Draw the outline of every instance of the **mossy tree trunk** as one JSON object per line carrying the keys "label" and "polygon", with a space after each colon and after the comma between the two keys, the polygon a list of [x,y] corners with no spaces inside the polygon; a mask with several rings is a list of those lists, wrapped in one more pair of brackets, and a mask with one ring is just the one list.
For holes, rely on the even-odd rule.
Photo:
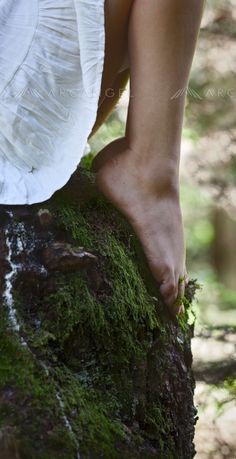
{"label": "mossy tree trunk", "polygon": [[193,403],[194,383],[191,368],[192,361],[190,343],[193,327],[191,323],[191,301],[196,288],[196,282],[190,282],[185,298],[186,314],[182,319],[172,319],[162,303],[156,286],[148,271],[140,246],[130,227],[118,212],[98,194],[91,174],[79,169],[67,185],[43,205],[1,207],[0,262],[1,315],[0,328],[0,441],[1,459],[16,459],[133,458],[168,458],[189,459],[194,456],[193,436],[196,412]]}

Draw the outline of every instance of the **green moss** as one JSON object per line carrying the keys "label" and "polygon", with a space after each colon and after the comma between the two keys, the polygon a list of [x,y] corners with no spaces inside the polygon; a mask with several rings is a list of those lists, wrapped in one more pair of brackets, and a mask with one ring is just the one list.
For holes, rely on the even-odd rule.
{"label": "green moss", "polygon": [[189,332],[190,327],[195,323],[196,317],[196,306],[192,301],[194,295],[196,291],[201,289],[203,287],[196,281],[198,280],[194,279],[190,281],[190,289],[192,290],[192,294],[191,296],[187,295],[183,297],[181,303],[183,303],[185,311],[184,313],[177,317],[178,323],[180,327],[182,332],[188,334]]}
{"label": "green moss", "polygon": [[236,395],[236,380],[231,378],[228,378],[225,382],[225,387],[231,394]]}
{"label": "green moss", "polygon": [[[101,200],[87,209],[72,206],[61,207],[57,215],[58,225],[66,228],[72,234],[75,246],[83,246],[107,260],[103,264],[105,275],[112,290],[104,297],[102,302],[98,300],[93,290],[89,290],[86,280],[82,274],[71,275],[69,281],[65,282],[63,275],[58,283],[57,292],[49,297],[48,301],[51,305],[50,309],[56,308],[55,320],[50,320],[46,325],[47,329],[51,330],[62,346],[73,333],[78,337],[78,348],[84,337],[91,342],[90,350],[99,348],[99,361],[90,357],[90,362],[82,367],[74,355],[68,357],[68,364],[78,368],[77,381],[74,380],[69,372],[68,392],[64,395],[71,411],[73,405],[79,405],[79,409],[76,419],[76,429],[82,432],[82,444],[86,451],[104,452],[104,457],[121,457],[115,451],[114,438],[122,438],[124,434],[119,419],[122,409],[122,401],[131,399],[133,387],[125,386],[130,362],[140,359],[144,356],[147,350],[148,340],[142,339],[147,330],[158,329],[163,335],[163,343],[169,327],[163,323],[157,310],[157,305],[147,291],[137,266],[134,245],[127,246],[118,235],[111,222],[106,225],[106,233],[102,226],[96,225],[96,232],[93,232],[93,218],[99,205],[106,209],[106,204]],[[167,430],[167,420],[157,407],[155,413],[150,413],[148,421],[159,440],[162,448],[161,433]],[[183,329],[187,330],[187,326],[190,304],[185,298],[187,312],[180,322]],[[118,369],[122,368],[126,374],[124,378]],[[109,366],[109,374],[103,369]],[[78,380],[83,384],[78,386]],[[106,386],[105,397],[103,391]],[[65,389],[65,380],[62,385]],[[121,226],[118,233],[121,234]],[[90,387],[89,392],[86,385]],[[95,391],[91,387],[96,387]],[[112,368],[116,369],[113,373]]]}
{"label": "green moss", "polygon": [[[156,304],[147,291],[136,264],[132,247],[128,249],[122,241],[118,239],[112,227],[107,226],[105,235],[103,228],[97,227],[93,234],[91,220],[91,214],[85,216],[80,209],[76,209],[72,207],[65,207],[60,209],[57,218],[58,224],[63,226],[72,233],[76,246],[83,246],[91,250],[106,259],[103,265],[105,270],[104,276],[111,287],[111,292],[104,297],[101,303],[93,292],[88,290],[87,283],[80,274],[72,275],[68,283],[62,278],[58,286],[57,293],[50,296],[48,300],[56,310],[56,316],[53,322],[53,333],[63,342],[75,326],[79,326],[81,331],[88,336],[92,336],[97,343],[103,343],[104,347],[110,349],[116,345],[119,338],[120,358],[125,361],[129,359],[131,353],[140,352],[139,333],[142,327],[151,330],[157,327],[164,330],[157,312]],[[117,348],[115,354],[117,355]]]}
{"label": "green moss", "polygon": [[[115,415],[117,408],[117,403],[114,398],[100,394],[92,389],[88,390],[79,379],[70,370],[63,366],[52,368],[49,363],[49,372],[47,377],[45,370],[39,366],[27,348],[22,347],[14,334],[9,331],[9,335],[1,339],[1,349],[0,364],[1,372],[0,385],[2,393],[12,391],[14,395],[14,403],[1,406],[0,426],[13,426],[16,438],[20,438],[19,451],[25,459],[74,459],[77,445],[81,439],[82,443],[81,453],[89,455],[92,450],[95,455],[103,450],[103,457],[108,459],[120,457],[115,444],[124,440],[125,436],[120,420]],[[65,405],[65,411],[73,426],[73,431],[77,434],[76,442],[74,435],[69,433],[63,422],[63,415],[56,397],[57,390],[62,387],[60,394]],[[4,321],[0,327],[4,327]],[[47,342],[42,342],[43,346]]]}
{"label": "green moss", "polygon": [[108,394],[100,394],[91,387],[89,389],[81,383],[77,377],[65,367],[58,369],[56,375],[60,384],[63,388],[62,396],[65,401],[65,406],[68,413],[76,412],[73,423],[74,429],[77,433],[80,446],[80,452],[86,457],[90,457],[88,453],[98,454],[102,452],[104,458],[120,458],[119,451],[116,450],[116,444],[120,443],[125,440],[126,436],[121,422],[116,414],[117,406],[117,401],[113,400]]}
{"label": "green moss", "polygon": [[61,347],[70,335],[75,327],[79,326],[82,329],[89,327],[91,332],[95,334],[96,336],[102,334],[105,330],[106,325],[103,306],[97,302],[95,300],[88,290],[85,280],[79,274],[75,274],[70,276],[70,280],[67,284],[63,276],[57,281],[57,292],[51,295],[47,298],[47,302],[51,308],[55,310],[50,312],[49,318],[44,321],[43,325],[55,338],[60,343]]}
{"label": "green moss", "polygon": [[0,387],[1,395],[0,428],[7,427],[11,427],[16,437],[20,439],[19,446],[19,452],[26,459],[74,459],[75,449],[74,441],[68,431],[63,424],[62,415],[55,396],[56,387],[54,381],[49,377],[47,377],[46,372],[33,356],[27,347],[21,345],[15,333],[9,330],[5,311],[2,307],[0,326]]}
{"label": "green moss", "polygon": [[80,162],[80,166],[84,168],[86,170],[90,171],[91,169],[91,165],[93,160],[95,156],[95,153],[93,152],[88,153],[87,155],[83,156]]}
{"label": "green moss", "polygon": [[[111,286],[111,291],[104,296],[102,303],[96,296],[94,291],[90,291],[83,273],[72,274],[68,277],[62,275],[57,278],[57,291],[45,299],[47,306],[39,311],[42,327],[36,331],[26,322],[23,326],[28,342],[37,355],[49,359],[48,365],[49,371],[48,377],[43,369],[36,362],[27,348],[23,349],[12,332],[9,340],[2,342],[2,372],[1,387],[12,382],[17,389],[20,398],[29,397],[31,402],[26,403],[26,418],[35,415],[40,421],[47,421],[50,434],[44,444],[36,435],[45,428],[35,420],[25,432],[19,431],[20,443],[25,458],[43,459],[49,457],[53,459],[56,450],[58,457],[69,459],[75,455],[75,442],[63,425],[62,414],[56,398],[56,387],[63,387],[61,393],[65,406],[66,413],[72,424],[73,429],[85,455],[92,451],[95,455],[102,451],[104,458],[117,458],[121,456],[117,445],[126,439],[120,418],[123,402],[132,398],[132,385],[125,382],[133,357],[140,358],[145,351],[145,341],[141,344],[139,335],[143,328],[150,329],[159,326],[155,304],[151,299],[145,288],[134,261],[122,242],[116,239],[111,227],[105,235],[102,227],[93,234],[91,221],[81,210],[73,206],[59,208],[57,215],[58,227],[60,225],[72,234],[75,246],[82,246],[106,258],[104,274]],[[67,366],[53,364],[51,348],[57,348],[64,352],[73,333],[82,341],[84,336],[91,341],[94,348],[101,348],[99,362],[91,360],[87,365],[80,364],[80,358],[68,356]],[[2,423],[22,426],[22,421],[16,412],[18,403],[12,407],[12,413],[3,413]],[[15,296],[18,311],[23,313],[24,305],[20,305],[19,291]],[[40,451],[32,453],[32,442],[29,438],[33,439]],[[73,371],[74,366],[78,367],[77,377]],[[88,384],[93,384],[96,389],[88,388]],[[108,364],[113,370],[105,371]],[[117,372],[117,364],[121,370]],[[15,355],[20,357],[15,361]],[[125,375],[122,381],[122,371]],[[76,416],[71,415],[76,410]],[[51,425],[53,418],[55,425]],[[3,331],[5,326],[2,321]]]}
{"label": "green moss", "polygon": [[[159,442],[160,457],[163,458],[173,459],[176,457],[174,456],[175,446],[173,440],[171,436],[170,428],[167,414],[162,411],[160,407],[156,406],[150,409],[147,416],[146,421],[148,425],[149,434],[149,438],[153,438],[155,440],[157,437]],[[168,451],[164,439],[169,432],[169,438]]]}
{"label": "green moss", "polygon": [[94,239],[88,224],[82,212],[78,206],[71,204],[73,205],[66,205],[62,206],[58,209],[56,209],[55,214],[58,226],[61,226],[72,234],[72,236],[79,246],[84,246],[88,250],[95,246],[93,243]]}
{"label": "green moss", "polygon": [[[127,248],[127,239],[123,242],[120,235],[129,233],[129,226],[122,217],[119,220],[119,226],[115,228],[111,221],[109,229],[109,220],[113,217],[117,217],[117,212],[111,211],[111,207],[104,199],[100,197],[84,210],[72,205],[61,207],[57,215],[58,224],[61,225],[71,232],[75,242],[75,246],[82,246],[96,254],[104,256],[108,259],[106,276],[111,280],[113,288],[113,293],[110,301],[113,310],[111,313],[112,319],[121,323],[126,323],[128,315],[133,323],[144,321],[150,329],[157,327],[165,334],[165,328],[157,309],[161,312],[163,308],[163,304],[154,302],[146,287],[140,274],[140,267],[137,263],[137,242],[136,237],[132,234],[130,235],[129,248]],[[185,308],[185,314],[179,317],[178,321],[182,331],[187,332],[190,326],[195,320],[195,312],[191,299],[184,297],[183,301]],[[93,226],[91,223],[91,218],[98,210],[107,215],[106,232],[104,235],[104,229],[96,224],[96,233],[93,233]],[[97,303],[89,298],[88,291],[86,293],[89,309],[91,304],[98,310],[98,322],[100,317],[104,323],[104,317]],[[195,290],[201,287],[195,282]],[[127,343],[128,347],[133,344]],[[128,331],[125,329],[125,336]]]}
{"label": "green moss", "polygon": [[[10,386],[16,397],[6,410],[1,410],[1,425],[14,427],[24,459],[74,459],[78,447],[84,459],[91,457],[101,457],[105,459],[122,458],[122,447],[128,443],[124,422],[132,423],[134,419],[135,403],[133,376],[134,367],[142,366],[153,339],[152,332],[156,330],[163,346],[170,336],[170,326],[163,313],[163,305],[154,298],[140,274],[142,267],[137,261],[137,241],[128,224],[103,198],[99,197],[83,206],[65,203],[52,208],[58,228],[67,233],[74,247],[82,247],[98,256],[98,262],[95,270],[103,282],[102,286],[93,284],[93,273],[82,270],[74,274],[56,274],[56,293],[33,299],[36,303],[35,313],[41,324],[36,330],[20,290],[14,293],[15,305],[22,321],[22,329],[32,352],[21,346],[14,333],[7,331],[6,318],[2,318],[0,325],[0,342],[1,349],[0,361],[1,375],[0,383],[2,392]],[[146,439],[158,438],[158,447],[165,458],[171,459],[175,447],[170,439],[167,452],[165,439],[169,432],[168,417],[159,406],[151,408],[145,421],[149,426],[149,435],[143,435],[141,430],[132,432],[132,447],[134,452]],[[71,433],[66,429],[63,419],[63,413],[56,396],[58,390],[65,406],[65,413],[73,427]],[[183,330],[188,330],[190,301],[185,298],[186,314],[179,322]],[[142,400],[138,403],[142,409]]]}

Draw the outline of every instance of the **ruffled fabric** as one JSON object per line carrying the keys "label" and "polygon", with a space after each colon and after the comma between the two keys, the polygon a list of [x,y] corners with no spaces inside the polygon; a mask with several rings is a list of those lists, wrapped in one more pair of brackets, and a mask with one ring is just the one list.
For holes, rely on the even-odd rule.
{"label": "ruffled fabric", "polygon": [[87,141],[96,119],[104,63],[105,45],[104,14],[104,0],[1,0],[0,7],[0,179],[0,204],[30,204],[42,202],[50,198],[54,192],[64,186],[77,167],[87,147]]}

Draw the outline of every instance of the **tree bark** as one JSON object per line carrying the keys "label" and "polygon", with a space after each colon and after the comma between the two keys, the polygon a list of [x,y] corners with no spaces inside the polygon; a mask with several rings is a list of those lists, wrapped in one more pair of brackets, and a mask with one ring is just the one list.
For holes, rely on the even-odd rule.
{"label": "tree bark", "polygon": [[0,206],[0,259],[1,322],[0,327],[0,441],[1,459],[33,459],[166,458],[191,459],[194,455],[193,437],[196,413],[193,403],[194,382],[191,368],[192,358],[190,344],[193,328],[189,323],[191,316],[191,302],[197,287],[196,281],[190,281],[185,298],[186,314],[182,319],[171,318],[162,302],[157,287],[148,270],[140,245],[127,222],[97,191],[91,174],[79,168],[66,186],[43,204],[27,206]]}

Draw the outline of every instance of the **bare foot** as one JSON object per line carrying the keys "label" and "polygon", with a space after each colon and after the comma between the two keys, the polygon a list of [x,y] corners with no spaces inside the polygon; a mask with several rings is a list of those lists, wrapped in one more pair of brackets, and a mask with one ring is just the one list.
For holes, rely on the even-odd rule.
{"label": "bare foot", "polygon": [[140,164],[135,164],[133,152],[129,149],[122,150],[125,139],[119,139],[104,149],[93,166],[97,172],[96,177],[97,184],[100,190],[126,217],[133,227],[143,246],[148,263],[152,273],[159,285],[160,291],[166,304],[170,307],[171,311],[177,314],[183,311],[183,304],[174,304],[176,300],[184,295],[185,284],[183,280],[186,273],[185,266],[185,249],[181,210],[180,208],[178,184],[169,183],[163,176],[155,177],[155,181],[148,176],[147,169],[141,169]]}

